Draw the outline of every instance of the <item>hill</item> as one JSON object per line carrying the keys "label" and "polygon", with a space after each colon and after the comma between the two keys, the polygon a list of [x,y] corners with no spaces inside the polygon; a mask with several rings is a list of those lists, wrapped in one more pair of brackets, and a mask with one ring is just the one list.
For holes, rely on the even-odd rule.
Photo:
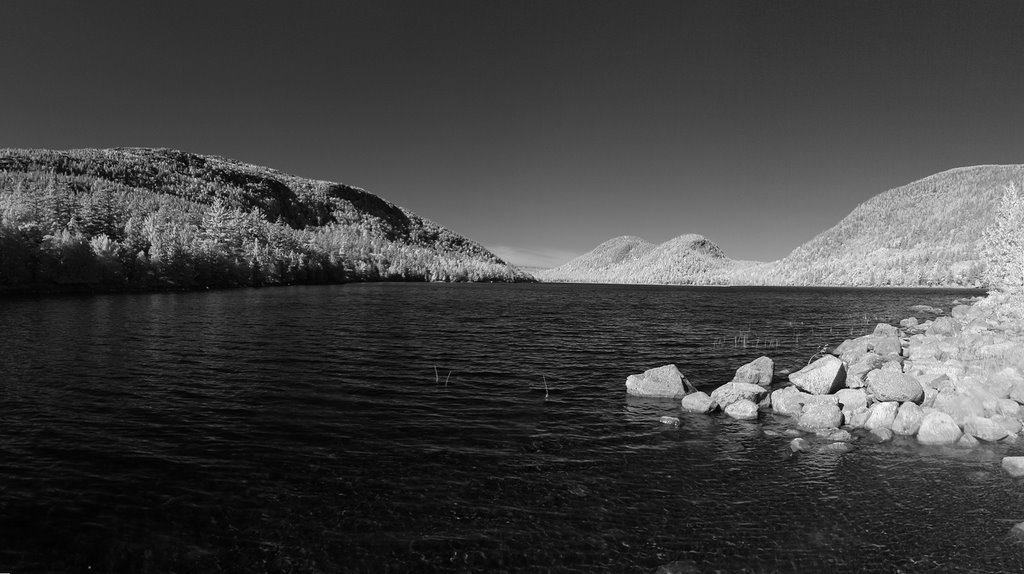
{"label": "hill", "polygon": [[91,288],[112,289],[188,288],[375,280],[526,281],[533,279],[500,259],[477,243],[361,189],[337,183],[304,178],[233,160],[166,149],[120,148],[67,151],[0,149],[0,292]]}
{"label": "hill", "polygon": [[795,249],[780,261],[744,269],[734,277],[734,282],[744,284],[877,286],[979,286],[985,266],[980,254],[980,241],[983,231],[992,223],[998,202],[1006,185],[1024,180],[1024,165],[984,165],[948,170],[879,194],[861,204],[837,224]]}
{"label": "hill", "polygon": [[536,277],[541,281],[556,282],[667,284],[711,285],[728,283],[731,271],[749,264],[730,260],[719,247],[702,236],[694,234],[685,234],[658,246],[636,236],[623,236],[606,241],[593,250],[558,267],[537,273]]}
{"label": "hill", "polygon": [[539,280],[557,282],[853,286],[980,286],[986,263],[982,260],[980,240],[985,229],[992,224],[998,202],[1006,185],[1024,181],[1024,165],[982,165],[948,170],[879,194],[856,207],[849,215],[778,261],[766,263],[731,261],[714,244],[700,236],[683,236],[659,246],[630,236],[613,239],[560,267],[535,274]]}

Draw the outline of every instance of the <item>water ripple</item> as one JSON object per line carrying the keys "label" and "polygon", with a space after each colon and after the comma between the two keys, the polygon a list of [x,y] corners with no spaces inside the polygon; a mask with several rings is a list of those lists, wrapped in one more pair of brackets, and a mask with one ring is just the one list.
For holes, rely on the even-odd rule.
{"label": "water ripple", "polygon": [[[758,424],[680,413],[674,401],[627,398],[622,390],[626,375],[675,362],[693,382],[708,389],[729,379],[737,365],[767,353],[783,368],[798,368],[819,348],[904,317],[911,303],[947,307],[955,294],[936,291],[675,288],[571,285],[430,285],[370,284],[197,293],[25,299],[0,302],[0,332],[9,333],[0,349],[0,461],[0,570],[22,572],[79,571],[338,572],[477,571],[648,572],[676,560],[702,571],[1021,571],[1022,549],[1006,532],[1024,517],[1024,493],[998,470],[998,458],[1016,447],[992,446],[967,454],[899,441],[882,446],[855,443],[851,453],[790,455],[783,422],[768,416]],[[658,423],[664,413],[681,417],[678,428]]]}

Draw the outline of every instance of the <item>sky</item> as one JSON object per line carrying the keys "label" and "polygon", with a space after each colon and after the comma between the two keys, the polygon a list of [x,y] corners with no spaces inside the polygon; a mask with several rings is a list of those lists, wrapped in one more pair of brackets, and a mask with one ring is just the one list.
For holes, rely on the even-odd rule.
{"label": "sky", "polygon": [[871,0],[839,1],[382,0],[323,2],[103,2],[11,0],[0,24],[0,147],[65,149],[87,147],[153,146],[224,156],[302,176],[356,185],[477,241],[516,265],[553,267],[618,235],[636,235],[658,244],[685,233],[702,233],[733,258],[768,261],[781,258],[878,193],[947,169],[966,165],[1024,163],[1024,3],[1016,1]]}

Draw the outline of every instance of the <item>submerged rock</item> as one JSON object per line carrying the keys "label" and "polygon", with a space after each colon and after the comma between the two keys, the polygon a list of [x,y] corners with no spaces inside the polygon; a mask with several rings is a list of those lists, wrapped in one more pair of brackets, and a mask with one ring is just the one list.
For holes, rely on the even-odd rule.
{"label": "submerged rock", "polygon": [[772,359],[766,356],[762,356],[738,368],[735,374],[732,382],[755,384],[766,387],[771,385],[774,372],[774,363]]}
{"label": "submerged rock", "polygon": [[810,442],[803,438],[795,438],[790,441],[789,445],[791,452],[801,452],[806,451],[810,449]]}
{"label": "submerged rock", "polygon": [[756,403],[746,399],[741,399],[728,405],[724,410],[725,414],[732,418],[740,420],[756,420],[758,417],[758,407]]}
{"label": "submerged rock", "polygon": [[710,397],[713,402],[724,409],[733,403],[742,400],[747,400],[756,404],[768,395],[768,391],[764,388],[758,385],[747,383],[737,383],[733,382],[724,384],[712,391]]}
{"label": "submerged rock", "polygon": [[681,399],[681,407],[684,412],[706,414],[715,410],[716,406],[708,394],[701,391],[698,391],[687,395]]}
{"label": "submerged rock", "polygon": [[808,393],[817,395],[832,394],[845,386],[846,372],[844,363],[836,357],[827,354],[795,373],[789,374],[789,380],[800,389]]}
{"label": "submerged rock", "polygon": [[848,431],[835,428],[825,429],[816,431],[815,434],[820,437],[833,442],[850,442],[853,440],[853,436]]}
{"label": "submerged rock", "polygon": [[677,417],[667,416],[663,416],[658,420],[661,424],[673,426],[679,426],[680,421]]}
{"label": "submerged rock", "polygon": [[960,428],[950,415],[944,412],[938,411],[932,411],[927,413],[923,419],[917,435],[917,439],[920,443],[930,445],[937,445],[954,444],[961,438],[962,434]]}
{"label": "submerged rock", "polygon": [[626,381],[627,394],[634,396],[676,398],[686,395],[682,375],[674,363],[648,370],[641,374],[629,376]]}
{"label": "submerged rock", "polygon": [[828,444],[821,447],[820,452],[825,453],[842,454],[850,451],[853,447],[849,444],[845,442],[835,442]]}
{"label": "submerged rock", "polygon": [[868,435],[869,440],[876,443],[883,443],[891,441],[894,435],[894,434],[889,428],[875,428],[870,431]]}

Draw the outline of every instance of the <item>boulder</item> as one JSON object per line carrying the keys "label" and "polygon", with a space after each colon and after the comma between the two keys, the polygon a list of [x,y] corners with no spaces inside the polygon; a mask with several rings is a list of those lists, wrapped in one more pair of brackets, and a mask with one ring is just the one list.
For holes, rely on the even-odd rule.
{"label": "boulder", "polygon": [[848,426],[852,428],[864,428],[871,415],[871,410],[865,406],[863,407],[858,407],[851,412],[843,413]]}
{"label": "boulder", "polygon": [[963,431],[981,440],[989,442],[995,442],[1004,438],[1010,433],[999,424],[991,419],[975,416],[970,416],[965,419]]}
{"label": "boulder", "polygon": [[841,356],[854,356],[869,352],[869,343],[873,336],[867,335],[858,338],[845,340],[832,351],[835,354]]}
{"label": "boulder", "polygon": [[779,389],[771,393],[771,399],[772,409],[774,413],[793,417],[798,416],[801,412],[804,401],[801,395],[810,396],[805,393],[802,393],[795,387],[790,386]]}
{"label": "boulder", "polygon": [[899,408],[899,402],[879,402],[872,405],[868,419],[864,424],[864,428],[871,429],[884,428],[891,429]]}
{"label": "boulder", "polygon": [[845,366],[841,360],[831,355],[826,355],[795,373],[789,374],[789,380],[800,389],[808,393],[818,395],[831,394],[843,387],[845,383],[846,373]]}
{"label": "boulder", "polygon": [[900,327],[907,329],[911,329],[918,326],[918,319],[915,317],[910,317],[904,319],[900,321]]}
{"label": "boulder", "polygon": [[926,333],[929,335],[948,336],[955,336],[959,334],[961,329],[960,323],[951,317],[939,317],[932,322]]}
{"label": "boulder", "polygon": [[898,329],[894,326],[886,323],[878,323],[873,331],[872,335],[876,336],[889,337],[898,337],[899,333]]}
{"label": "boulder", "polygon": [[648,370],[638,375],[630,375],[626,381],[627,394],[634,396],[649,397],[661,397],[674,398],[681,397],[686,394],[682,375],[674,363],[660,367]]}
{"label": "boulder", "polygon": [[886,372],[903,373],[903,368],[902,363],[898,360],[890,360],[885,362],[879,370]]}
{"label": "boulder", "polygon": [[953,307],[950,314],[955,319],[959,320],[963,320],[971,315],[971,307],[967,305],[960,304]]}
{"label": "boulder", "polygon": [[892,431],[896,434],[907,436],[912,436],[917,433],[924,418],[924,413],[918,405],[912,402],[904,402],[899,408],[891,427]]}
{"label": "boulder", "polygon": [[921,404],[922,407],[933,407],[935,399],[938,393],[935,389],[928,387],[924,387],[924,398]]}
{"label": "boulder", "polygon": [[858,356],[852,363],[848,363],[846,382],[847,388],[861,388],[865,386],[865,377],[871,371],[879,368],[885,364],[885,360],[878,354],[872,352],[868,352]]}
{"label": "boulder", "polygon": [[877,370],[869,373],[867,377],[867,391],[876,401],[883,402],[889,401],[922,403],[924,396],[924,390],[920,383],[912,377],[899,372]]}
{"label": "boulder", "polygon": [[1024,377],[1020,376],[1019,371],[1012,367],[1008,367],[989,375],[985,383],[986,388],[995,395],[1001,398],[1009,398],[1013,389],[1016,385],[1024,383]]}
{"label": "boulder", "polygon": [[680,401],[683,412],[706,414],[715,410],[716,406],[715,404],[707,393],[699,391],[687,395]]}
{"label": "boulder", "polygon": [[772,359],[766,356],[762,356],[738,368],[733,378],[733,382],[754,384],[766,387],[771,385],[774,372],[774,363]]}
{"label": "boulder", "polygon": [[921,344],[911,345],[908,350],[908,358],[912,361],[916,361],[916,362],[933,359],[938,360],[942,360],[942,352],[937,344],[929,342]]}
{"label": "boulder", "polygon": [[740,399],[728,405],[724,410],[725,414],[732,418],[740,420],[756,420],[758,417],[758,407],[756,403],[746,399]]}
{"label": "boulder", "polygon": [[885,337],[876,337],[874,344],[871,350],[878,355],[886,359],[889,359],[900,356],[902,352],[902,345],[900,339],[896,336],[889,336]]}
{"label": "boulder", "polygon": [[842,410],[851,412],[862,406],[867,406],[868,402],[868,398],[866,392],[861,389],[841,389],[834,394]]}
{"label": "boulder", "polygon": [[798,418],[797,423],[798,427],[803,430],[812,431],[823,429],[838,428],[842,423],[843,417],[838,405],[825,402],[813,402],[804,405]]}
{"label": "boulder", "polygon": [[914,305],[909,307],[909,310],[919,313],[940,314],[944,311],[940,308],[934,307],[921,304],[923,305]]}
{"label": "boulder", "polygon": [[1024,381],[1014,384],[1010,391],[1009,398],[1021,404],[1024,404]]}
{"label": "boulder", "polygon": [[969,434],[966,433],[961,436],[961,438],[957,441],[956,446],[960,448],[971,449],[977,447],[980,443],[976,438]]}
{"label": "boulder", "polygon": [[953,391],[945,390],[939,392],[935,398],[933,406],[936,410],[943,412],[950,415],[957,425],[962,425],[967,417],[973,416],[986,417],[986,411],[981,401],[976,397],[960,393]]}
{"label": "boulder", "polygon": [[933,411],[927,413],[923,419],[917,434],[917,439],[920,443],[930,445],[937,445],[954,444],[961,438],[962,434],[960,428],[950,415],[944,412],[938,411]]}
{"label": "boulder", "polygon": [[1011,476],[1016,478],[1024,476],[1024,456],[1011,456],[1002,458],[1002,468]]}
{"label": "boulder", "polygon": [[758,385],[746,383],[725,383],[711,392],[710,399],[716,404],[724,409],[733,403],[742,400],[747,400],[756,404],[763,399],[769,393],[766,389]]}
{"label": "boulder", "polygon": [[1022,424],[1020,418],[1016,417],[999,414],[993,415],[995,416],[990,417],[992,421],[998,424],[1006,430],[1010,434],[1019,434],[1022,429]]}
{"label": "boulder", "polygon": [[936,390],[941,390],[950,387],[951,383],[951,379],[945,374],[933,372],[925,372],[915,369],[914,377],[925,389],[930,388]]}
{"label": "boulder", "polygon": [[677,417],[667,416],[663,416],[658,420],[661,424],[673,426],[679,426],[680,421]]}

